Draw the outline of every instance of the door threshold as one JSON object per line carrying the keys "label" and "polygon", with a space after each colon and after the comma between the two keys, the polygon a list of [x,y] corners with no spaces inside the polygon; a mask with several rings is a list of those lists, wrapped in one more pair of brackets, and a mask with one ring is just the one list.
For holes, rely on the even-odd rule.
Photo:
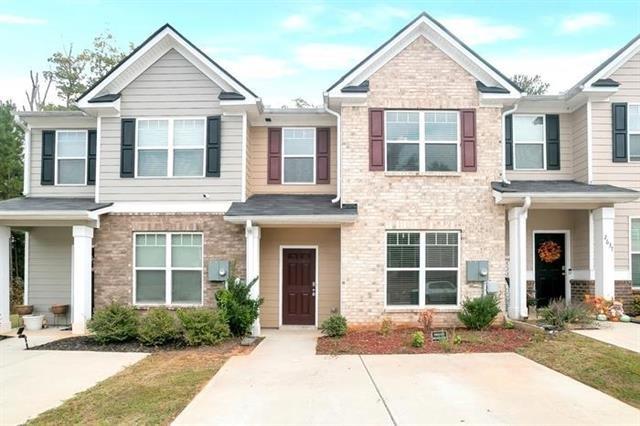
{"label": "door threshold", "polygon": [[278,329],[285,330],[315,330],[318,328],[314,325],[281,325]]}

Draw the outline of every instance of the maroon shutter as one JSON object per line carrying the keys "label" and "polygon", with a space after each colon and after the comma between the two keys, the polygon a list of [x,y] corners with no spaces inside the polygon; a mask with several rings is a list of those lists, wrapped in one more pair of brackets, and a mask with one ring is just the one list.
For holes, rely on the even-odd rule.
{"label": "maroon shutter", "polygon": [[268,184],[281,184],[281,160],[282,132],[282,128],[268,128]]}
{"label": "maroon shutter", "polygon": [[316,128],[316,184],[330,184],[330,128]]}
{"label": "maroon shutter", "polygon": [[476,171],[477,167],[476,140],[476,117],[475,110],[470,109],[460,111],[461,123],[461,165],[462,171],[470,172],[471,171]]}
{"label": "maroon shutter", "polygon": [[369,171],[384,171],[385,166],[384,137],[384,109],[369,109]]}

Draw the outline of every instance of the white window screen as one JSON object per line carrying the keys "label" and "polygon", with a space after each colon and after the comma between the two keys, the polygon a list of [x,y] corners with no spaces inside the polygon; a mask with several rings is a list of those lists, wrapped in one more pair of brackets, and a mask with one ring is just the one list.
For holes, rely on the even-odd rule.
{"label": "white window screen", "polygon": [[311,128],[283,128],[283,183],[314,183],[315,179],[315,129]]}
{"label": "white window screen", "polygon": [[176,119],[174,122],[174,137],[173,141],[174,151],[174,157],[173,176],[202,176],[204,168],[205,128],[205,120],[199,119],[194,119],[180,120]]}
{"label": "white window screen", "polygon": [[88,133],[85,131],[56,131],[57,145],[56,149],[57,163],[57,184],[68,185],[82,185],[86,184],[87,138]]}
{"label": "white window screen", "polygon": [[640,161],[640,105],[637,104],[633,105],[628,105],[628,115],[629,137],[629,160],[634,161]]}
{"label": "white window screen", "polygon": [[137,134],[137,143],[138,153],[137,157],[138,167],[138,176],[153,177],[168,176],[168,153],[169,139],[168,132],[169,120],[137,120],[138,131]]}
{"label": "white window screen", "polygon": [[514,158],[515,169],[530,170],[540,170],[544,169],[544,158],[545,128],[544,117],[540,115],[513,115],[513,128]]}
{"label": "white window screen", "polygon": [[387,305],[419,305],[419,291],[420,243],[419,244],[420,233],[387,233]]}

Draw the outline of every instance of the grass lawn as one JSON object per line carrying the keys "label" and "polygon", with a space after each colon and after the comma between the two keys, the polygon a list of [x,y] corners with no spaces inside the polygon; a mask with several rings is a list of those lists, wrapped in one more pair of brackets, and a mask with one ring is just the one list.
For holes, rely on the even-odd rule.
{"label": "grass lawn", "polygon": [[94,424],[169,424],[184,408],[219,369],[230,356],[250,351],[252,347],[241,347],[236,340],[214,347],[207,347],[154,353],[130,367],[89,389],[76,395],[57,408],[47,411],[28,423],[30,425]]}
{"label": "grass lawn", "polygon": [[570,332],[564,332],[554,337],[537,336],[531,344],[517,350],[518,353],[550,368],[612,396],[635,407],[640,408],[640,354]]}

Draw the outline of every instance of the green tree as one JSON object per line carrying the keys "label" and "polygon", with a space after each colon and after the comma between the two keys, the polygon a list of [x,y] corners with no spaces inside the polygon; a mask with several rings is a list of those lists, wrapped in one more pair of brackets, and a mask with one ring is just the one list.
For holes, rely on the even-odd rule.
{"label": "green tree", "polygon": [[516,74],[512,76],[511,80],[517,85],[525,92],[529,95],[540,95],[545,94],[549,87],[550,87],[550,83],[544,81],[541,76],[537,74],[533,76],[528,75],[524,74]]}
{"label": "green tree", "polygon": [[17,124],[14,118],[15,105],[9,101],[0,104],[0,200],[12,198],[19,196],[22,191],[23,169],[23,153],[22,149],[23,131]]}

